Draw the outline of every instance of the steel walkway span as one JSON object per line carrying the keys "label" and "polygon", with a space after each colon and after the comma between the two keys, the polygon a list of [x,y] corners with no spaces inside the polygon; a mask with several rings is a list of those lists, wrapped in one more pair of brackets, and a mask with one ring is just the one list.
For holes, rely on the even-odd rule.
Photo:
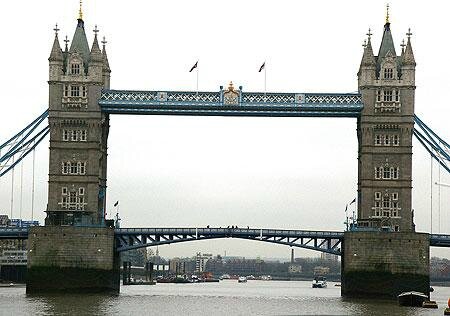
{"label": "steel walkway span", "polygon": [[28,228],[24,228],[6,227],[0,227],[0,240],[3,239],[17,239],[21,240],[29,238],[28,237]]}
{"label": "steel walkway span", "polygon": [[278,117],[359,117],[363,107],[360,93],[278,93],[244,92],[230,88],[224,91],[222,87],[219,92],[147,91],[104,90],[98,102],[103,112],[113,114],[178,115],[217,116],[255,116]]}
{"label": "steel walkway span", "polygon": [[266,242],[297,247],[329,253],[337,255],[341,255],[341,246],[344,235],[344,232],[322,231],[287,230],[269,229],[224,228],[120,228],[115,230],[116,241],[117,241],[116,247],[119,252],[145,247],[199,240],[203,240],[225,238],[236,238]]}
{"label": "steel walkway span", "polygon": [[431,234],[430,237],[430,246],[439,247],[450,247],[450,235],[438,234]]}
{"label": "steel walkway span", "polygon": [[[334,254],[341,255],[342,244],[345,232],[324,231],[287,230],[271,229],[224,228],[115,228],[116,247],[119,252],[146,247],[175,243],[199,240],[226,238],[236,238],[274,243],[283,245],[292,246]],[[0,227],[0,239],[28,239],[28,228]],[[450,247],[450,235],[438,234],[430,234],[430,246],[437,247]]]}

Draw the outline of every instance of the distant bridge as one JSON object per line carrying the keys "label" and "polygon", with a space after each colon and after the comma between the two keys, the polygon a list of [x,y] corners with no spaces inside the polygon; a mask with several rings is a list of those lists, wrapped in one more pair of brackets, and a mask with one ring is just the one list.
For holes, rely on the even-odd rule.
{"label": "distant bridge", "polygon": [[[342,255],[342,242],[344,238],[344,232],[328,231],[317,231],[293,230],[239,228],[115,228],[116,250],[119,252],[146,247],[191,241],[227,238],[236,238],[266,242],[313,250],[338,255]],[[0,239],[28,239],[28,228],[9,228],[0,228]],[[430,234],[430,246],[439,247],[450,247],[450,235],[438,234]]]}

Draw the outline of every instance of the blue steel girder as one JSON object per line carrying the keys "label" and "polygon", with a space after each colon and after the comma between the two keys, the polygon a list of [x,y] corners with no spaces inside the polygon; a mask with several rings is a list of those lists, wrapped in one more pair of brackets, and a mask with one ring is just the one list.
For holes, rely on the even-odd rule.
{"label": "blue steel girder", "polygon": [[436,234],[431,234],[430,237],[430,246],[441,247],[450,247],[450,235]]}
{"label": "blue steel girder", "polygon": [[[239,90],[222,90],[218,92],[189,92],[167,91],[137,91],[115,90],[104,90],[98,102],[103,112],[113,114],[177,115],[220,116],[263,116],[286,117],[358,117],[363,107],[360,93],[277,93],[243,92]],[[228,93],[233,93],[235,99],[227,99]]]}
{"label": "blue steel girder", "polygon": [[35,149],[38,144],[46,137],[49,132],[49,127],[46,119],[48,116],[48,110],[46,110],[32,122],[19,132],[4,143],[0,145],[0,178],[10,171],[19,163],[31,152]]}
{"label": "blue steel girder", "polygon": [[344,234],[343,232],[319,231],[287,230],[263,229],[229,228],[120,228],[115,229],[116,243],[116,248],[119,252],[146,247],[198,240],[203,240],[223,238],[236,238],[266,242],[297,247],[339,255],[341,254],[341,245]]}
{"label": "blue steel girder", "polygon": [[0,240],[3,239],[17,239],[21,240],[29,238],[28,237],[28,228],[14,227],[0,227]]}

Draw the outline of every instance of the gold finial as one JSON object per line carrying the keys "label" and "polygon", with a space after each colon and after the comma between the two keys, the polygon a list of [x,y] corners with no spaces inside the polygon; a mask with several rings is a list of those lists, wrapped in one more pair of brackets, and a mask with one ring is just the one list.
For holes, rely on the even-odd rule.
{"label": "gold finial", "polygon": [[82,0],[80,0],[79,3],[79,16],[78,18],[79,20],[83,20],[82,5]]}
{"label": "gold finial", "polygon": [[389,18],[389,3],[387,3],[386,6],[386,24],[390,23]]}
{"label": "gold finial", "polygon": [[234,88],[233,83],[234,82],[230,81],[228,89],[230,91],[234,91]]}
{"label": "gold finial", "polygon": [[364,49],[365,48],[367,47],[367,42],[365,39],[362,45]]}

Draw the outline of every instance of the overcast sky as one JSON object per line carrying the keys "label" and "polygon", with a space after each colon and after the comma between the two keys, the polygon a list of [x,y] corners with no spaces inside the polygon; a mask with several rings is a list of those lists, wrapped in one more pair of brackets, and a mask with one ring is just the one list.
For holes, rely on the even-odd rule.
{"label": "overcast sky", "polygon": [[[357,195],[357,152],[356,119],[188,117],[112,115],[108,159],[108,212],[112,215],[112,205],[119,199],[122,227],[192,227],[232,225],[283,229],[344,230],[345,205]],[[231,80],[246,91],[263,91],[265,77],[257,71],[264,60],[267,68],[267,90],[277,92],[355,92],[357,88],[357,73],[368,28],[372,28],[374,52],[378,52],[385,19],[385,3],[381,1],[174,1],[129,1],[85,0],[83,6],[86,31],[91,46],[94,24],[98,25],[101,37],[106,36],[109,60],[112,71],[111,89],[171,90],[195,90],[196,76],[187,70],[199,59],[199,89],[207,91],[216,91]],[[59,23],[61,41],[67,33],[71,40],[76,26],[78,0],[29,1],[17,0],[3,3],[0,27],[2,36],[0,90],[1,96],[0,143],[17,132],[47,108],[48,92],[48,58],[54,36],[54,23]],[[448,100],[450,66],[448,32],[449,26],[447,2],[391,1],[391,27],[397,50],[409,27],[413,30],[412,43],[417,63],[416,82],[416,113],[446,140],[450,140],[450,104]],[[160,247],[162,256],[191,256],[197,251],[254,257],[289,257],[289,247],[262,243],[228,239],[178,244]],[[417,231],[430,231],[430,157],[415,140],[413,160],[413,203]],[[48,166],[48,139],[37,150],[35,219],[44,221],[47,196]],[[31,158],[24,162],[24,173],[22,217],[31,218]],[[441,188],[440,233],[450,233],[450,188]],[[11,176],[0,178],[0,213],[10,214]],[[20,215],[20,173],[16,171],[13,218]],[[438,232],[438,188],[435,187],[433,232]],[[450,257],[450,249],[433,250],[433,254]],[[296,250],[298,255],[317,256],[316,252]],[[450,183],[450,177],[442,172],[440,181]],[[435,181],[439,175],[435,164]]]}

